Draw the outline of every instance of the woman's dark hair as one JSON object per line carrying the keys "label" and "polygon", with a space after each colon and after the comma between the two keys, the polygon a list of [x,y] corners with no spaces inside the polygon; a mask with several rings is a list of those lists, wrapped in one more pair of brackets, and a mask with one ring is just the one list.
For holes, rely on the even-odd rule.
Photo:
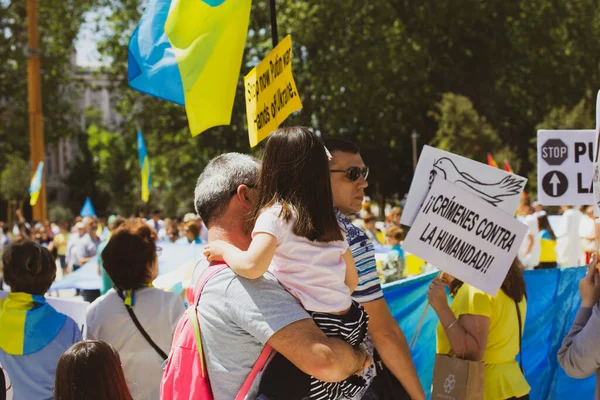
{"label": "woman's dark hair", "polygon": [[46,248],[32,241],[26,240],[19,243],[15,242],[4,248],[2,258],[4,274],[4,280],[11,288],[12,292],[23,292],[38,295],[43,295],[48,291],[56,276],[56,268],[55,259]]}
{"label": "woman's dark hair", "polygon": [[86,340],[73,345],[60,357],[56,370],[54,400],[133,400],[127,386],[118,352],[107,342],[96,340]]}
{"label": "woman's dark hair", "polygon": [[[523,267],[520,261],[516,258],[515,258],[500,289],[505,293],[505,294],[516,302],[520,302],[523,298],[527,298],[525,282],[523,276]],[[462,286],[463,282],[455,278],[450,284],[449,288],[452,296],[455,296],[458,291]]]}
{"label": "woman's dark hair", "polygon": [[548,233],[551,239],[552,240],[556,240],[556,236],[549,222],[548,216],[546,214],[542,214],[538,216],[538,229],[541,231],[545,229]]}
{"label": "woman's dark hair", "polygon": [[297,218],[292,231],[297,236],[304,237],[312,241],[322,242],[341,241],[343,236],[334,211],[327,155],[322,140],[308,129],[303,127],[284,127],[270,134],[263,157],[258,185],[259,198],[254,211],[255,219],[265,209],[278,202],[282,205],[281,217],[288,223],[294,210]]}
{"label": "woman's dark hair", "polygon": [[103,266],[107,273],[114,283],[116,288],[123,290],[136,289],[150,282],[152,278],[151,271],[151,267],[156,260],[156,243],[157,235],[155,231],[139,218],[135,220],[126,222],[113,232],[111,237],[101,254]]}

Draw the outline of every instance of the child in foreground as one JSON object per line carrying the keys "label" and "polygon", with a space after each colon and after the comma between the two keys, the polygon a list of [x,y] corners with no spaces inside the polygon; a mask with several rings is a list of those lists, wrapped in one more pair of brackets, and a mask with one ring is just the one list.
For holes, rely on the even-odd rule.
{"label": "child in foreground", "polygon": [[[210,262],[223,260],[237,274],[248,279],[257,279],[269,270],[286,289],[300,301],[305,309],[310,312],[318,327],[329,336],[337,337],[354,346],[359,346],[367,334],[368,316],[362,307],[350,298],[358,283],[358,274],[343,231],[338,223],[333,206],[327,152],[320,138],[306,128],[291,127],[278,129],[269,137],[263,158],[258,188],[258,199],[254,212],[254,226],[251,243],[247,251],[243,251],[223,241],[215,241],[205,246],[204,252]],[[362,377],[353,376],[339,383],[322,382],[314,378],[307,379],[311,399],[326,399],[351,398],[365,389],[366,383]],[[279,377],[272,379],[281,390],[274,389],[267,394],[262,389],[268,385],[261,385],[261,392],[274,400],[290,389]],[[268,369],[273,371],[279,363],[275,360]],[[262,380],[269,381],[269,371]]]}

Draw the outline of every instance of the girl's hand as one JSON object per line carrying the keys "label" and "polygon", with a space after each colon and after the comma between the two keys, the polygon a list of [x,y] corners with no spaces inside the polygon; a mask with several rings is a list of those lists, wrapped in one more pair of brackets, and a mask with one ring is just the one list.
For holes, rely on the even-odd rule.
{"label": "girl's hand", "polygon": [[444,284],[440,278],[436,277],[431,283],[427,292],[427,298],[429,302],[433,309],[437,312],[443,307],[448,307],[447,298]]}
{"label": "girl's hand", "polygon": [[204,246],[203,252],[209,262],[218,261],[224,261],[224,255],[229,245],[229,244],[225,242],[220,240],[216,240],[209,243]]}
{"label": "girl's hand", "polygon": [[580,280],[579,285],[579,289],[582,300],[581,307],[593,307],[597,303],[600,298],[600,274],[596,268],[597,260],[597,255],[593,255],[592,260],[588,268],[586,276]]}

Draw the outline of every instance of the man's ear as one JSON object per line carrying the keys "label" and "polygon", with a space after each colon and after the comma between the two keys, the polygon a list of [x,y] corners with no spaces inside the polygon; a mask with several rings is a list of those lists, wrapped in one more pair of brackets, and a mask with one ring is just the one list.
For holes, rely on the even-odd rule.
{"label": "man's ear", "polygon": [[243,207],[249,210],[253,208],[254,207],[254,203],[250,195],[250,190],[247,186],[243,185],[241,185],[238,190],[237,194],[239,200]]}

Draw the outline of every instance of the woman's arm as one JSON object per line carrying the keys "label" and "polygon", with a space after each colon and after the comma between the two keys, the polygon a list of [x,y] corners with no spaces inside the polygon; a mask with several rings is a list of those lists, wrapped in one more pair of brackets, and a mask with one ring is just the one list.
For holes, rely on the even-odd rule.
{"label": "woman's arm", "polygon": [[348,248],[345,253],[344,252],[342,256],[346,264],[345,284],[349,287],[351,295],[357,287],[359,281],[358,272],[355,265],[354,260],[351,253]]}
{"label": "woman's arm", "polygon": [[434,309],[447,336],[451,346],[452,350],[456,355],[472,361],[478,361],[482,360],[486,348],[489,330],[489,318],[484,316],[467,314],[460,315],[458,321],[455,317],[447,302],[446,294],[443,283],[439,278],[435,278],[432,282],[428,291],[427,297],[431,305]]}
{"label": "woman's arm", "polygon": [[249,279],[255,279],[260,277],[267,271],[275,252],[277,244],[277,238],[271,234],[263,233],[256,233],[247,251],[243,251],[232,245],[226,242],[218,240],[205,245],[204,250],[204,254],[207,258],[209,262],[216,261],[225,261],[231,269],[239,275]]}

